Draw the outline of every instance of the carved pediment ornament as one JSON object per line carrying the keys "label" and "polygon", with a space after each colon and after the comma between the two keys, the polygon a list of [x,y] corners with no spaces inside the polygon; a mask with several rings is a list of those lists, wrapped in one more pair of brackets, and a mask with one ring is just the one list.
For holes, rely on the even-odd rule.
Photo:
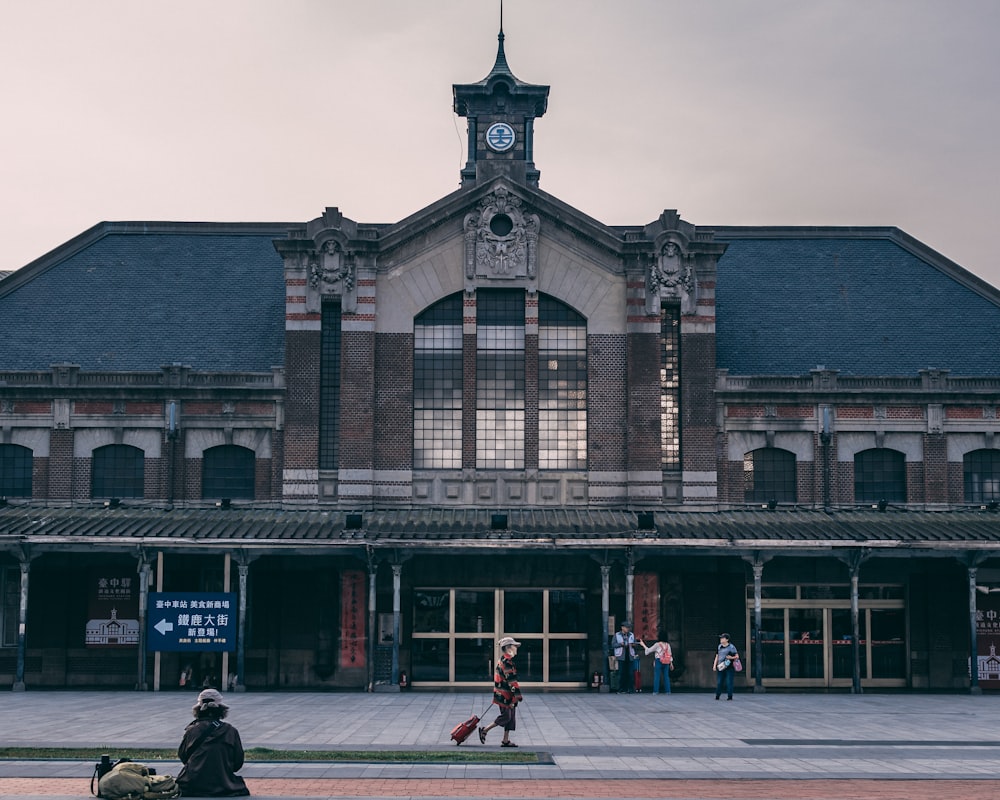
{"label": "carved pediment ornament", "polygon": [[322,291],[322,284],[330,285],[341,283],[345,294],[353,290],[355,279],[355,261],[353,253],[344,251],[340,244],[333,240],[329,240],[322,245],[319,255],[310,256],[309,269],[309,278],[311,288]]}
{"label": "carved pediment ornament", "polygon": [[675,242],[669,241],[661,248],[660,252],[652,262],[650,272],[650,286],[663,297],[680,297],[682,292],[690,293],[693,289],[693,280],[691,267],[689,262]]}
{"label": "carved pediment ornament", "polygon": [[505,186],[499,186],[480,201],[476,209],[465,216],[464,225],[466,247],[465,258],[465,272],[467,280],[471,282],[478,278],[498,280],[522,279],[535,280],[537,266],[536,262],[537,240],[540,221],[538,216],[525,210],[520,198],[513,196]]}

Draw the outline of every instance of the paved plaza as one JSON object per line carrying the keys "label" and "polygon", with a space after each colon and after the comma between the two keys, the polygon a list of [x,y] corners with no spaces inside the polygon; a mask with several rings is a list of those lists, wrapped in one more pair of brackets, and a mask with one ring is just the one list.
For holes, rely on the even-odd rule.
{"label": "paved plaza", "polygon": [[[241,771],[256,797],[682,797],[980,797],[1000,793],[1000,696],[881,694],[738,694],[733,702],[715,701],[712,693],[645,694],[533,693],[528,690],[513,739],[524,749],[539,753],[541,763],[532,765],[344,763],[247,763]],[[487,707],[487,693],[403,692],[399,693],[251,693],[226,695],[232,707],[229,719],[240,731],[246,748],[341,750],[455,750],[447,734],[457,722]],[[30,691],[0,695],[0,744],[7,746],[99,746],[115,759],[139,747],[177,747],[195,693],[71,692]],[[41,762],[0,760],[0,796],[59,798],[87,796],[92,761]],[[462,749],[499,749],[500,731],[492,731],[485,747],[473,735]],[[176,775],[181,765],[162,761],[157,770]],[[837,786],[838,794],[822,794],[819,786]]]}

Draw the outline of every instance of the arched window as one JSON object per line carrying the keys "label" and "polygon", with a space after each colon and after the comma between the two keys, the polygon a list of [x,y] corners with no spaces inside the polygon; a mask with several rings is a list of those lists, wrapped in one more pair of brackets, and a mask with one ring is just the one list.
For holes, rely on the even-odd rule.
{"label": "arched window", "polygon": [[202,499],[244,499],[253,500],[255,496],[255,454],[253,450],[235,445],[221,445],[204,450],[203,454],[202,473]]}
{"label": "arched window", "polygon": [[[481,289],[476,292],[476,335],[474,371],[464,357],[463,319],[466,309],[461,291],[436,303],[414,318],[414,427],[413,464],[415,469],[457,469],[463,466],[463,409],[475,412],[475,466],[480,469],[585,469],[587,464],[587,320],[562,302],[542,294],[537,295],[537,337],[526,330],[531,300],[522,289]],[[527,445],[537,442],[537,451]]]}
{"label": "arched window", "polygon": [[765,503],[773,500],[780,503],[793,503],[797,501],[797,484],[796,459],[793,453],[782,449],[765,447],[746,453],[744,457],[744,500],[748,503]]}
{"label": "arched window", "polygon": [[963,459],[964,493],[964,500],[968,503],[986,503],[1000,501],[1000,449],[982,449],[968,452]]}
{"label": "arched window", "polygon": [[144,498],[144,452],[138,448],[127,445],[108,445],[94,449],[92,456],[92,475],[91,498]]}
{"label": "arched window", "polygon": [[13,444],[0,444],[0,496],[9,497],[30,497],[32,493],[32,476],[33,452],[29,448]]}
{"label": "arched window", "polygon": [[903,453],[885,448],[874,448],[856,453],[854,461],[854,477],[855,501],[861,503],[878,503],[881,499],[893,503],[905,503],[907,499],[905,458]]}
{"label": "arched window", "polygon": [[457,469],[462,467],[462,404],[463,382],[462,331],[462,293],[457,293],[441,300],[416,317],[414,323],[414,444],[413,462],[416,469]]}

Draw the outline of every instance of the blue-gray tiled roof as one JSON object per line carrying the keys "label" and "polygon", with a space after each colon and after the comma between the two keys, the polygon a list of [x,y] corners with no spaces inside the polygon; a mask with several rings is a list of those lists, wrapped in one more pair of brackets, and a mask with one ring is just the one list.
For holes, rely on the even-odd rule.
{"label": "blue-gray tiled roof", "polygon": [[956,376],[1000,375],[1000,305],[957,280],[971,277],[955,265],[941,267],[903,247],[893,236],[906,237],[893,229],[878,229],[870,234],[802,234],[767,239],[762,229],[718,229],[716,238],[729,244],[719,263],[716,291],[717,313],[717,365],[735,375],[802,375],[821,365],[848,375],[914,375],[922,368],[946,368]]}
{"label": "blue-gray tiled roof", "polygon": [[156,226],[151,232],[137,225],[103,224],[81,236],[79,245],[65,253],[55,251],[23,269],[33,277],[0,297],[0,369],[45,369],[54,363],[73,363],[85,370],[147,370],[178,362],[202,371],[265,371],[284,363],[284,282],[282,261],[271,243],[291,225]]}

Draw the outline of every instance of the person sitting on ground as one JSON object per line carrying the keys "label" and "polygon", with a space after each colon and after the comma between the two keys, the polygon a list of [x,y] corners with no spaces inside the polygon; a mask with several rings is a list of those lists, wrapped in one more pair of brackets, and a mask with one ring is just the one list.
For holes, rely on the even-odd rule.
{"label": "person sitting on ground", "polygon": [[240,736],[236,728],[223,721],[229,710],[220,692],[214,689],[206,689],[199,694],[197,702],[193,707],[194,720],[186,727],[182,741],[178,749],[178,756],[184,765],[176,779],[184,796],[219,797],[246,796],[250,793],[243,778],[235,774],[244,764],[244,752]]}

